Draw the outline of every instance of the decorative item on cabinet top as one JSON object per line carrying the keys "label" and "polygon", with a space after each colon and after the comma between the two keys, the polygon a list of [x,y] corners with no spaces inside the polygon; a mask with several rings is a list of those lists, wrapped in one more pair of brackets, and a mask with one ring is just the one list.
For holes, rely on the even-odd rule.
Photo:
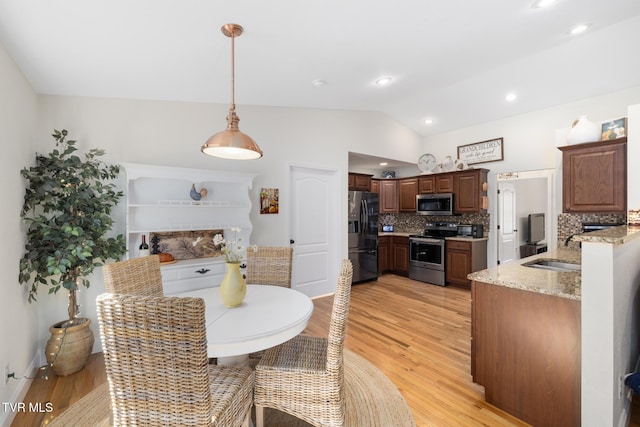
{"label": "decorative item on cabinet top", "polygon": [[601,140],[611,140],[624,137],[626,136],[627,121],[626,117],[611,121],[605,122],[601,125]]}
{"label": "decorative item on cabinet top", "polygon": [[574,144],[598,141],[601,135],[601,128],[596,124],[587,119],[586,115],[581,115],[578,119],[574,121],[570,130],[567,136],[567,144]]}

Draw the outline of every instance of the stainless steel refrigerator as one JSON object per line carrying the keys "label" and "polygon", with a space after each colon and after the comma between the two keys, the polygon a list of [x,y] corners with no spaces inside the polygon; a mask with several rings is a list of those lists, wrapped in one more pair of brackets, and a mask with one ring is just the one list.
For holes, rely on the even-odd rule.
{"label": "stainless steel refrigerator", "polygon": [[377,193],[358,191],[348,191],[348,206],[349,210],[348,219],[348,231],[349,257],[353,266],[353,282],[359,282],[378,278],[378,218],[379,202]]}

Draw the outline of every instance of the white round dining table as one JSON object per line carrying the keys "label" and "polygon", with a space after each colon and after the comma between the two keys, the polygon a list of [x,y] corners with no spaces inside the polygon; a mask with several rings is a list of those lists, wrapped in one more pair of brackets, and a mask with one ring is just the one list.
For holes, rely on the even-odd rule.
{"label": "white round dining table", "polygon": [[313,312],[313,302],[308,296],[296,290],[284,287],[264,285],[247,285],[246,297],[239,307],[228,308],[222,303],[219,287],[207,288],[177,294],[174,296],[202,298],[205,303],[206,332],[208,347],[208,357],[217,358],[219,364],[236,365],[247,364],[249,354],[269,348],[282,343],[301,333],[306,327]]}

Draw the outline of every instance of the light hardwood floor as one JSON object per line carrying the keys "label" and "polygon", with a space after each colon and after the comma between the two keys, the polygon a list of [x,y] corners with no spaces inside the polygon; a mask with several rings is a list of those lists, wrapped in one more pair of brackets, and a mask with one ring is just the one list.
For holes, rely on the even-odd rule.
{"label": "light hardwood floor", "polygon": [[[523,426],[527,424],[484,402],[483,389],[472,382],[470,372],[470,291],[454,287],[442,287],[426,284],[388,273],[375,281],[357,284],[352,287],[351,305],[345,346],[369,360],[385,373],[396,385],[408,403],[418,426]],[[55,411],[49,414],[30,413],[20,414],[14,421],[13,426],[36,426],[43,425],[106,379],[102,353],[91,356],[90,362],[83,371],[67,377],[35,380],[24,402],[52,402]],[[308,334],[326,336],[331,312],[332,296],[314,300],[315,310],[307,329]]]}

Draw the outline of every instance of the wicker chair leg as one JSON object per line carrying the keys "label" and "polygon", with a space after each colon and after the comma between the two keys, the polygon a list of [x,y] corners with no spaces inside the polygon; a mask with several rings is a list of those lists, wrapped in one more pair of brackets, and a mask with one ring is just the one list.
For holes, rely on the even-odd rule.
{"label": "wicker chair leg", "polygon": [[251,410],[249,410],[243,422],[242,427],[250,427],[251,423]]}
{"label": "wicker chair leg", "polygon": [[264,425],[264,408],[263,406],[255,405],[256,421],[256,427],[263,427]]}

